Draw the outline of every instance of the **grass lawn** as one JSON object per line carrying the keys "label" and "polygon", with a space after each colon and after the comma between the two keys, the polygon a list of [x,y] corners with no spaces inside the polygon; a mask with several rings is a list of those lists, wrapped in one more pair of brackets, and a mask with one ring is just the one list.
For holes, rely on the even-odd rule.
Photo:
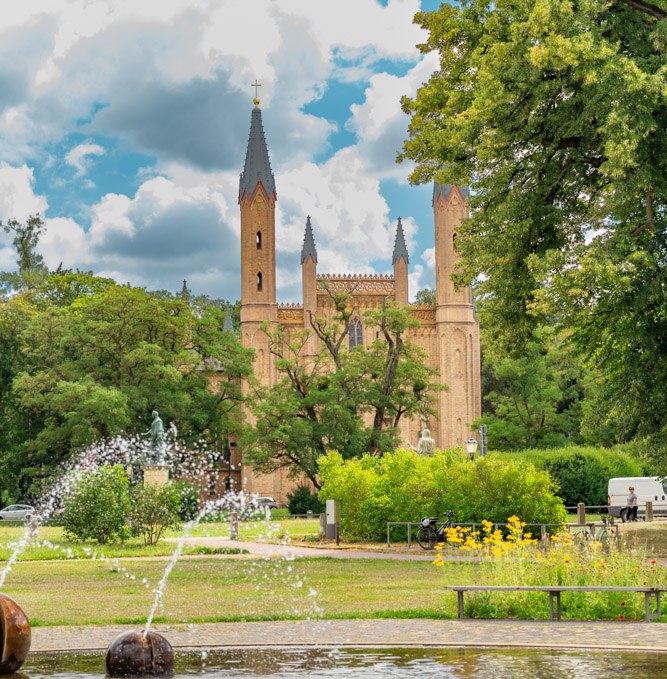
{"label": "grass lawn", "polygon": [[[455,615],[455,595],[447,596],[440,589],[446,581],[469,582],[475,567],[470,564],[451,564],[445,573],[427,561],[397,561],[381,559],[328,559],[264,560],[231,558],[185,557],[180,560],[171,575],[165,597],[163,611],[158,614],[158,620],[172,622],[280,619],[284,618],[385,616],[392,617],[435,617]],[[153,590],[166,564],[149,558],[122,561],[127,571],[115,569],[100,561],[63,561],[19,563],[8,576],[3,592],[18,600],[34,625],[76,624],[100,624],[144,621],[153,600]]]}

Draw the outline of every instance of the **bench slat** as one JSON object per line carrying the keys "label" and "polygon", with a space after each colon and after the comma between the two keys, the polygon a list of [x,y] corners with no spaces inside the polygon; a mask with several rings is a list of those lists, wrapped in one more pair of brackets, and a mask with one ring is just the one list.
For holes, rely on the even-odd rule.
{"label": "bench slat", "polygon": [[445,586],[444,589],[452,591],[537,591],[552,592],[561,591],[616,592],[646,592],[667,591],[667,587],[601,586],[503,586],[481,585],[467,585],[463,586]]}

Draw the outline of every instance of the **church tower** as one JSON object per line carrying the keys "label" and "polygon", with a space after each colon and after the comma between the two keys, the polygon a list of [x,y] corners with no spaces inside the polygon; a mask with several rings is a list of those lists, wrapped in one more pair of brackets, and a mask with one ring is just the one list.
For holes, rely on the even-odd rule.
{"label": "church tower", "polygon": [[481,416],[479,325],[475,316],[470,287],[456,288],[451,275],[456,272],[459,259],[456,249],[456,239],[461,222],[467,215],[468,188],[434,182],[433,196],[435,235],[436,283],[436,331],[439,369],[442,380],[448,385],[449,390],[440,394],[438,445],[455,445],[464,443],[472,434],[470,424]]}
{"label": "church tower", "polygon": [[260,328],[262,321],[277,321],[275,249],[275,216],[276,190],[263,128],[259,100],[255,97],[244,168],[240,177],[239,198],[241,217],[241,299],[240,322],[242,345],[254,348],[256,352],[256,372],[265,383],[269,383],[272,372],[270,356],[268,349],[268,340]]}

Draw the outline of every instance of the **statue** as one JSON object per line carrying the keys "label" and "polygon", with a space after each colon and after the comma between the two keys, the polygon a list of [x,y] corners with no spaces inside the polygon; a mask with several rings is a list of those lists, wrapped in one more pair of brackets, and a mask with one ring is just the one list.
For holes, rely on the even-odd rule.
{"label": "statue", "polygon": [[165,439],[164,425],[157,410],[153,410],[152,415],[153,418],[150,430],[144,434],[150,436],[150,443],[152,450],[152,464],[164,465]]}
{"label": "statue", "polygon": [[435,449],[435,442],[433,438],[431,438],[429,429],[424,428],[422,431],[421,436],[418,443],[417,451],[419,455],[426,455],[433,456]]}

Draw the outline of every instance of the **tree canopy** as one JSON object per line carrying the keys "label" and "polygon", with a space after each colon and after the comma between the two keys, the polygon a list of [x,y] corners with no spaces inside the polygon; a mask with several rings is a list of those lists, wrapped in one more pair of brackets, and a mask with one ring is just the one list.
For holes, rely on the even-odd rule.
{"label": "tree canopy", "polygon": [[664,431],[667,412],[667,137],[667,2],[663,0],[499,0],[464,0],[458,5],[443,4],[437,12],[417,14],[416,21],[430,33],[421,51],[438,53],[441,65],[413,99],[404,99],[404,110],[411,115],[409,136],[400,157],[416,161],[412,182],[432,180],[471,186],[470,215],[456,241],[463,259],[458,282],[470,283],[477,278],[476,295],[484,328],[508,354],[521,355],[537,326],[559,322],[568,328],[574,344],[601,375],[603,395],[610,410],[620,410],[632,420],[639,434],[649,436]]}
{"label": "tree canopy", "polygon": [[[271,352],[276,358],[276,366],[282,378],[274,386],[257,390],[253,411],[256,423],[246,436],[246,459],[261,470],[266,472],[284,468],[295,474],[302,473],[319,489],[318,459],[329,450],[337,450],[346,458],[359,456],[365,453],[379,455],[396,447],[398,426],[402,418],[430,412],[435,394],[442,386],[437,382],[436,372],[425,365],[423,351],[406,339],[405,332],[419,324],[407,308],[396,307],[387,301],[380,309],[365,311],[364,321],[375,330],[378,338],[368,344],[348,350],[347,345],[352,321],[357,314],[349,294],[329,290],[335,310],[333,318],[316,317],[311,319],[311,330],[290,333],[281,326],[264,325]],[[320,347],[314,356],[309,356],[304,349],[314,333]]]}
{"label": "tree canopy", "polygon": [[[40,480],[50,474],[66,458],[97,440],[123,433],[135,434],[147,430],[151,409],[157,409],[166,422],[175,423],[180,439],[187,443],[204,438],[213,450],[223,451],[229,437],[241,434],[241,380],[251,374],[252,351],[242,347],[234,332],[222,330],[226,313],[216,305],[192,305],[179,296],[124,286],[85,273],[60,271],[50,275],[42,284],[14,295],[3,303],[0,316],[0,335],[8,349],[0,359],[0,492],[5,491],[7,501],[40,493]],[[215,387],[210,389],[212,373]]]}

